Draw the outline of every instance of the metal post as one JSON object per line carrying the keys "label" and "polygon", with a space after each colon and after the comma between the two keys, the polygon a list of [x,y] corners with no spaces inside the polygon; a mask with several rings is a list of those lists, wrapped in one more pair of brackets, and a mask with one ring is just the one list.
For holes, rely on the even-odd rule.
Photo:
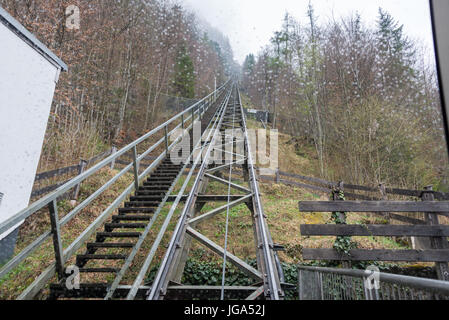
{"label": "metal post", "polygon": [[324,300],[324,292],[323,279],[323,275],[320,271],[319,276],[320,289],[321,295],[321,300],[325,301]]}
{"label": "metal post", "polygon": [[214,98],[216,101],[217,89],[217,79],[215,75],[214,80],[215,84],[214,89],[215,87],[214,94]]}
{"label": "metal post", "polygon": [[276,184],[280,184],[281,180],[280,182],[280,172],[279,167],[276,171]]}
{"label": "metal post", "polygon": [[186,129],[185,128],[185,126],[184,113],[181,117],[182,126],[182,130]]}
{"label": "metal post", "polygon": [[362,280],[365,296],[365,300],[370,301],[368,300],[372,300],[370,292],[371,291],[367,288],[366,283],[367,279],[364,277],[363,276]]}
{"label": "metal post", "polygon": [[53,242],[55,254],[56,264],[56,269],[59,279],[62,279],[64,276],[64,260],[62,243],[60,233],[60,226],[58,212],[57,204],[56,200],[55,200],[48,204],[50,215],[51,229],[53,238]]}
{"label": "metal post", "polygon": [[[83,160],[81,160],[79,166],[79,170],[78,175],[81,175],[85,170],[87,166],[87,161]],[[78,200],[78,198],[80,190],[81,183],[79,183],[75,188],[73,194],[72,200]]]}
{"label": "metal post", "polygon": [[323,295],[322,288],[321,277],[321,273],[319,272],[315,272],[316,280],[316,288],[313,289],[316,289],[317,296],[313,298],[315,298],[315,300],[319,300],[321,299]]}
{"label": "metal post", "polygon": [[135,145],[133,148],[133,165],[135,181],[135,186],[136,192],[139,188],[139,164],[137,159],[138,157],[137,151],[137,147]]}
{"label": "metal post", "polygon": [[168,130],[168,126],[165,126],[165,142],[166,150],[166,154],[168,157],[169,149],[169,141]]}
{"label": "metal post", "polygon": [[[115,146],[112,147],[111,155],[115,155],[117,152],[117,147]],[[116,159],[114,159],[111,164],[111,170],[114,170],[116,161]]]}

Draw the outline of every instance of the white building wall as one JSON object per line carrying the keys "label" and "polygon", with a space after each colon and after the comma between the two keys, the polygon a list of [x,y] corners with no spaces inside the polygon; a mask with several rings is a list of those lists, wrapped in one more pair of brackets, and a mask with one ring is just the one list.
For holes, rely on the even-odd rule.
{"label": "white building wall", "polygon": [[[0,209],[0,224],[28,206],[38,165],[57,79],[61,69],[53,64],[1,23],[0,24],[0,192],[4,194]],[[0,236],[0,240],[7,236],[14,228]]]}

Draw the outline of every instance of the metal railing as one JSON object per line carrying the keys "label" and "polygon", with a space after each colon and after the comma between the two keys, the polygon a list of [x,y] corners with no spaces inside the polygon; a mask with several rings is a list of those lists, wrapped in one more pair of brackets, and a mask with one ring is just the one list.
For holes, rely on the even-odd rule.
{"label": "metal railing", "polygon": [[449,300],[449,282],[437,280],[407,276],[384,273],[368,270],[338,269],[298,266],[298,277],[299,299],[302,300]]}
{"label": "metal railing", "polygon": [[[168,139],[181,129],[190,130],[196,120],[200,120],[202,116],[226,88],[230,81],[192,106],[146,134],[132,143],[118,151],[78,176],[63,185],[50,194],[40,199],[0,224],[0,235],[15,227],[34,214],[48,206],[50,215],[51,229],[40,236],[0,269],[0,280],[4,277],[34,252],[47,240],[52,238],[55,252],[55,260],[17,299],[29,299],[35,296],[53,276],[57,272],[59,276],[63,276],[65,262],[72,257],[83,244],[107,219],[112,212],[138,187],[140,182],[148,176],[164,159],[181,139],[182,135],[178,136],[171,145]],[[60,229],[66,225],[77,215],[117,181],[131,170],[134,175],[134,182],[102,212],[94,222],[73,242],[64,250],[61,240],[61,233]],[[60,220],[57,199],[68,191],[117,160],[128,152],[132,152],[132,162]],[[162,144],[166,150],[160,154],[154,162],[139,175],[139,163]],[[164,136],[139,156],[137,150],[145,141],[163,131]],[[169,126],[175,127],[170,131]],[[186,126],[190,120],[190,126]]]}

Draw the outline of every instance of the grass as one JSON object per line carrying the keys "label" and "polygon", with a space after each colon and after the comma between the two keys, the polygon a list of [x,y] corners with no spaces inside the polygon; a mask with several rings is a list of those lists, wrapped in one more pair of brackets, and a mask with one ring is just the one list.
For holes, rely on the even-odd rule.
{"label": "grass", "polygon": [[[303,237],[300,233],[300,224],[322,224],[331,223],[331,213],[301,213],[298,209],[298,201],[313,200],[328,200],[328,194],[313,192],[300,188],[261,182],[260,187],[264,209],[272,236],[274,242],[285,246],[285,251],[280,254],[281,260],[288,263],[297,263],[302,261],[302,248],[331,248],[336,237]],[[15,299],[54,259],[53,246],[50,239],[6,277],[0,281],[0,299]],[[252,215],[246,204],[233,207],[229,212],[229,236],[228,251],[244,260],[254,259],[256,256]],[[112,199],[117,197],[132,181],[132,175],[128,174],[119,181],[61,230],[65,248],[88,227],[109,205]],[[312,147],[301,147],[298,152],[298,142],[290,137],[281,134],[279,139],[280,151],[280,170],[314,176],[316,172],[317,162]],[[167,203],[155,223],[153,229],[122,282],[124,284],[132,284],[162,225],[172,205]],[[36,214],[38,218],[28,221],[22,226],[16,252],[17,254],[43,232],[49,229],[48,213],[44,210]],[[198,225],[197,230],[210,239],[223,247],[226,229],[226,213],[221,213],[212,219]],[[393,249],[403,249],[407,247],[390,238],[382,237],[353,237],[359,248],[372,249],[378,248]],[[82,185],[80,201],[86,198],[118,172],[106,169]],[[162,259],[183,206],[183,204],[176,210],[166,233],[150,267],[156,266]],[[191,251],[191,258],[218,262],[222,259],[193,240]],[[379,218],[364,214],[350,213],[348,217],[348,223],[361,224],[378,223]],[[212,181],[204,194],[228,194],[227,186]],[[92,282],[97,281],[112,282],[113,276],[88,278],[84,274],[81,282]],[[61,218],[73,208],[70,202],[61,202],[59,207]],[[209,203],[201,209],[200,214],[208,212],[224,204],[222,203]],[[177,194],[185,181],[183,176],[172,194]],[[244,185],[241,177],[234,175],[233,182]],[[189,183],[185,195],[192,187],[194,178]],[[48,291],[45,290],[39,298],[43,298]],[[232,194],[243,194],[234,189]],[[114,266],[114,262],[107,262],[108,266]],[[73,257],[67,264],[74,264]],[[250,122],[254,128],[258,123]],[[77,253],[84,253],[84,247]],[[49,282],[54,283],[56,278]]]}
{"label": "grass", "polygon": [[[17,298],[21,292],[33,282],[54,260],[53,242],[49,239],[4,278],[0,280],[0,299],[4,300]],[[91,204],[61,229],[61,235],[64,249],[75,240],[110,204],[110,199],[116,197],[132,182],[132,175],[126,175],[120,179]],[[39,236],[50,229],[50,226],[47,209],[43,209],[32,216],[21,226],[15,252],[18,254],[34,240]],[[82,184],[79,202],[87,198],[92,192],[100,187],[115,175],[119,171],[107,169],[103,169],[101,172],[95,175]],[[58,206],[60,218],[68,214],[73,208],[69,201],[62,201]],[[67,264],[74,264],[74,259],[73,257]],[[56,282],[55,278],[50,282]],[[86,249],[82,248],[79,253]]]}

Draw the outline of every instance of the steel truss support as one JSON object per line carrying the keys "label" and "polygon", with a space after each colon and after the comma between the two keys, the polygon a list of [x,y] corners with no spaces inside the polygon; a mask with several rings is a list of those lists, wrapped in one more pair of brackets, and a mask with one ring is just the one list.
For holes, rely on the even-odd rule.
{"label": "steel truss support", "polygon": [[[251,149],[246,126],[246,119],[244,114],[238,89],[235,85],[228,99],[224,110],[217,120],[218,124],[215,129],[212,139],[207,141],[203,148],[203,157],[202,164],[190,193],[173,234],[167,251],[147,297],[148,300],[155,300],[172,298],[171,283],[180,283],[183,275],[185,266],[193,240],[197,241],[216,254],[223,257],[255,281],[256,285],[250,288],[224,287],[224,291],[237,292],[248,300],[264,298],[272,300],[282,299],[283,295],[273,249],[274,245],[269,232],[260,197],[260,193],[255,171],[255,165],[251,156]],[[229,217],[229,209],[245,203],[251,212],[258,264],[257,270],[226,250],[226,243],[224,248],[206,237],[195,229],[199,224],[227,211]],[[241,195],[216,196],[205,194],[208,185],[211,181],[220,183],[236,191],[245,193]],[[214,150],[220,152],[229,154],[229,163],[213,167],[211,154]],[[178,286],[179,291],[184,288],[183,297],[192,292],[191,298],[207,299],[212,297],[200,294],[202,287],[188,287]],[[201,215],[201,210],[207,202],[219,202],[215,197],[219,197],[226,204]],[[243,174],[244,181],[248,182],[248,186],[243,186],[233,182],[232,178],[236,173]],[[244,138],[226,133],[229,128],[240,130],[244,133]],[[227,180],[215,175],[227,171],[230,175]],[[233,172],[232,167],[243,164],[243,171]],[[245,150],[237,150],[237,143],[243,143]],[[222,143],[218,147],[217,140],[221,139]],[[230,297],[228,293],[224,297]],[[218,289],[223,290],[223,286]]]}
{"label": "steel truss support", "polygon": [[[263,277],[261,273],[237,257],[229,253],[227,255],[229,261],[247,275],[257,281],[261,281]],[[221,257],[224,255],[224,249],[203,235],[192,228],[188,226],[187,233],[196,240],[202,244]]]}

